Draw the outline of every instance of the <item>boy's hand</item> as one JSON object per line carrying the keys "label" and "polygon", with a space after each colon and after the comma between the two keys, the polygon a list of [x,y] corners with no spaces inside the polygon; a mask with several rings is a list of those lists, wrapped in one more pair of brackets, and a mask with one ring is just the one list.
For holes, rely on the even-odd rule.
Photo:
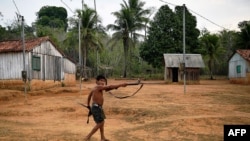
{"label": "boy's hand", "polygon": [[90,110],[91,108],[88,104],[87,108]]}

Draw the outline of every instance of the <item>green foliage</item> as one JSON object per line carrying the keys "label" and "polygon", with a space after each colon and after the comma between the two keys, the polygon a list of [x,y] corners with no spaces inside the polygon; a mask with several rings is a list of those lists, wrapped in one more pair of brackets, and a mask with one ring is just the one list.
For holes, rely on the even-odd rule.
{"label": "green foliage", "polygon": [[[81,38],[80,36],[81,44],[81,61],[83,65],[83,68],[87,68],[85,67],[92,65],[87,63],[90,62],[89,57],[89,51],[96,50],[94,51],[101,50],[103,46],[103,45],[99,37],[100,37],[99,34],[102,35],[100,34],[104,33],[102,26],[98,26],[99,23],[101,23],[101,21],[98,16],[95,10],[94,10],[90,8],[86,5],[84,5],[84,9],[82,10],[78,10],[76,11],[78,15],[81,19]],[[82,75],[86,78],[88,78],[87,72],[86,71],[82,72],[85,73]],[[94,67],[95,68],[98,66]]]}
{"label": "green foliage", "polygon": [[68,23],[67,17],[67,13],[66,9],[62,7],[50,6],[43,6],[37,13],[37,19],[35,23],[36,32],[36,36],[41,37],[45,36],[49,36],[51,40],[55,43],[55,45],[64,51],[66,50],[62,44],[62,41],[65,40],[66,36],[66,31],[68,26],[67,21]]}
{"label": "green foliage", "polygon": [[[94,75],[99,68],[99,73],[107,73],[99,66],[113,67],[112,71],[108,71],[108,75],[118,77],[144,77],[147,79],[163,77],[162,67],[164,66],[163,53],[182,53],[183,43],[183,6],[177,6],[173,12],[167,5],[162,6],[156,14],[151,22],[148,18],[151,10],[142,8],[146,3],[139,0],[124,0],[121,4],[121,9],[112,13],[116,19],[114,23],[107,26],[107,28],[114,31],[112,38],[106,35],[105,28],[101,26],[101,21],[95,10],[88,8],[86,4],[83,10],[76,11],[81,18],[81,52],[84,59],[85,65],[92,68]],[[206,63],[206,67],[202,73],[209,73],[210,76],[217,75],[227,75],[228,65],[228,60],[236,49],[250,49],[250,25],[249,21],[243,21],[238,23],[240,31],[233,31],[223,30],[216,34],[211,34],[206,30],[200,32],[196,27],[196,17],[191,14],[186,7],[185,11],[186,43],[186,53],[201,53]],[[25,25],[25,39],[33,38],[35,32],[38,37],[45,36],[50,36],[50,39],[68,56],[78,62],[79,54],[78,18],[67,19],[67,12],[65,8],[52,6],[43,6],[37,13],[37,19],[34,26],[36,30],[32,27]],[[0,25],[0,41],[5,40],[16,40],[21,38],[21,27],[19,22],[15,21],[9,25],[5,27]],[[143,43],[139,43],[137,39],[142,39],[141,31],[146,28],[146,23],[151,23],[147,33],[148,36]],[[3,15],[0,11],[0,17]],[[68,20],[70,26],[68,28]],[[198,41],[199,34],[200,37]]]}
{"label": "green foliage", "polygon": [[55,45],[63,50],[64,50],[60,44],[60,36],[65,36],[65,33],[63,29],[57,28],[55,29],[48,26],[37,26],[37,28],[36,33],[38,37],[40,37],[49,36],[49,37],[53,42],[54,44],[55,42]]}
{"label": "green foliage", "polygon": [[[164,5],[159,9],[149,27],[148,36],[145,41],[140,48],[140,54],[142,58],[154,67],[160,67],[164,65],[163,54],[166,53],[183,53],[183,7],[179,6],[176,7],[174,12],[167,6],[169,5]],[[198,41],[199,31],[196,27],[196,18],[186,9],[185,15],[186,23],[185,22],[186,28],[186,53],[196,53],[198,48]]]}
{"label": "green foliage", "polygon": [[[21,39],[21,35],[22,29],[21,25],[16,21],[14,21],[10,26],[4,27],[3,28],[0,24],[0,41],[5,40],[17,40]],[[33,28],[25,24],[24,25],[25,38],[27,39],[32,38],[34,38],[34,36],[33,32],[34,32]]]}
{"label": "green foliage", "polygon": [[8,34],[7,36],[8,33],[5,28],[0,25],[0,41],[8,39]]}
{"label": "green foliage", "polygon": [[67,13],[66,9],[62,7],[50,6],[43,6],[37,13],[37,20],[36,24],[39,25],[44,26],[48,26],[52,28],[62,28],[66,31],[68,26],[67,21]]}
{"label": "green foliage", "polygon": [[244,21],[239,23],[240,32],[237,33],[237,46],[238,46],[242,49],[250,49],[250,21]]}
{"label": "green foliage", "polygon": [[61,45],[63,48],[65,54],[67,54],[67,56],[71,58],[77,62],[79,62],[79,40],[78,29],[75,29],[75,28],[67,32],[65,40],[61,43]]}
{"label": "green foliage", "polygon": [[223,54],[224,54],[225,50],[221,45],[220,43],[220,39],[218,35],[214,34],[209,34],[211,33],[207,32],[200,38],[201,50],[202,55],[203,55],[208,67],[210,75],[210,79],[213,79],[213,74],[216,66],[221,63],[221,59],[220,59]]}
{"label": "green foliage", "polygon": [[[200,34],[200,31],[196,28],[197,24],[196,17],[191,14],[185,6],[185,31],[186,37],[185,35],[186,41],[186,48],[185,48],[187,53],[197,53],[197,51],[199,48],[198,38]],[[175,8],[175,12],[178,18],[181,23],[179,27],[178,26],[180,33],[181,31],[181,35],[179,35],[179,39],[177,36],[176,38],[180,40],[181,41],[184,39],[182,38],[183,32],[183,6],[178,6]],[[178,45],[181,46],[183,45]]]}
{"label": "green foliage", "polygon": [[118,11],[111,13],[116,17],[115,24],[110,24],[106,27],[111,30],[116,31],[115,32],[112,37],[113,42],[115,40],[117,41],[122,40],[123,42],[124,55],[123,64],[123,72],[122,76],[127,78],[127,70],[129,66],[128,65],[129,49],[134,46],[137,40],[140,36],[141,35],[135,32],[139,31],[145,28],[145,23],[149,20],[146,16],[150,13],[150,9],[143,9],[144,4],[146,3],[139,1],[141,0],[128,0],[128,2],[124,1],[121,5],[121,9]]}
{"label": "green foliage", "polygon": [[151,65],[154,67],[158,67],[162,66],[164,62],[163,57],[163,53],[175,53],[180,52],[180,49],[177,49],[180,41],[176,41],[174,37],[179,36],[180,36],[180,32],[176,29],[178,25],[178,20],[176,16],[172,11],[167,5],[163,5],[156,14],[153,20],[150,24],[150,26],[148,32],[148,36],[146,40],[142,45],[140,48],[140,53],[141,57]]}
{"label": "green foliage", "polygon": [[236,40],[237,36],[235,35],[238,34],[234,31],[231,31],[224,30],[220,31],[218,35],[220,39],[220,43],[223,48],[224,48],[225,52],[225,53],[224,57],[221,57],[224,58],[225,57],[227,59],[229,59],[234,52],[237,47],[236,44]]}

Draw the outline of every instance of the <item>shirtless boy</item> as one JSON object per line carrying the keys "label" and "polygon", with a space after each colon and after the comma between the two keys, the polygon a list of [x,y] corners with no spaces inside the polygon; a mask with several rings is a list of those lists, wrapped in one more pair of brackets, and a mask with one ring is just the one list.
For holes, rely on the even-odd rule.
{"label": "shirtless boy", "polygon": [[104,112],[102,108],[104,101],[103,94],[103,90],[106,91],[113,90],[111,89],[116,89],[120,87],[126,87],[127,85],[128,84],[124,83],[116,85],[106,85],[107,83],[107,81],[105,77],[101,75],[98,75],[96,78],[96,84],[97,84],[92,90],[88,96],[87,103],[88,107],[90,107],[90,102],[92,98],[92,102],[91,111],[93,115],[94,120],[96,124],[91,131],[85,138],[86,141],[90,140],[91,136],[99,129],[100,129],[101,139],[101,141],[109,141],[105,138],[104,133],[104,122],[105,116]]}

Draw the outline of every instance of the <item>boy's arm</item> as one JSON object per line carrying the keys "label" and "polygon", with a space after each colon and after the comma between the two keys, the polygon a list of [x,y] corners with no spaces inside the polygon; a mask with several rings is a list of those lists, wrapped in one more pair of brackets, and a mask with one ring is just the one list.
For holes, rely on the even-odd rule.
{"label": "boy's arm", "polygon": [[88,96],[87,102],[87,106],[90,107],[90,103],[93,92],[94,91],[91,91]]}
{"label": "boy's arm", "polygon": [[108,91],[115,89],[118,89],[120,87],[126,87],[127,85],[127,83],[121,83],[123,84],[113,85],[105,86],[104,85],[103,90]]}

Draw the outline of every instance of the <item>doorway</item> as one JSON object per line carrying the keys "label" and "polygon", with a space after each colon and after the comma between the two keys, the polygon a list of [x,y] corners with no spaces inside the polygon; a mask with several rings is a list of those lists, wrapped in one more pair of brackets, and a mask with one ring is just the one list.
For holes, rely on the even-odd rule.
{"label": "doorway", "polygon": [[178,68],[172,68],[172,82],[178,82]]}

